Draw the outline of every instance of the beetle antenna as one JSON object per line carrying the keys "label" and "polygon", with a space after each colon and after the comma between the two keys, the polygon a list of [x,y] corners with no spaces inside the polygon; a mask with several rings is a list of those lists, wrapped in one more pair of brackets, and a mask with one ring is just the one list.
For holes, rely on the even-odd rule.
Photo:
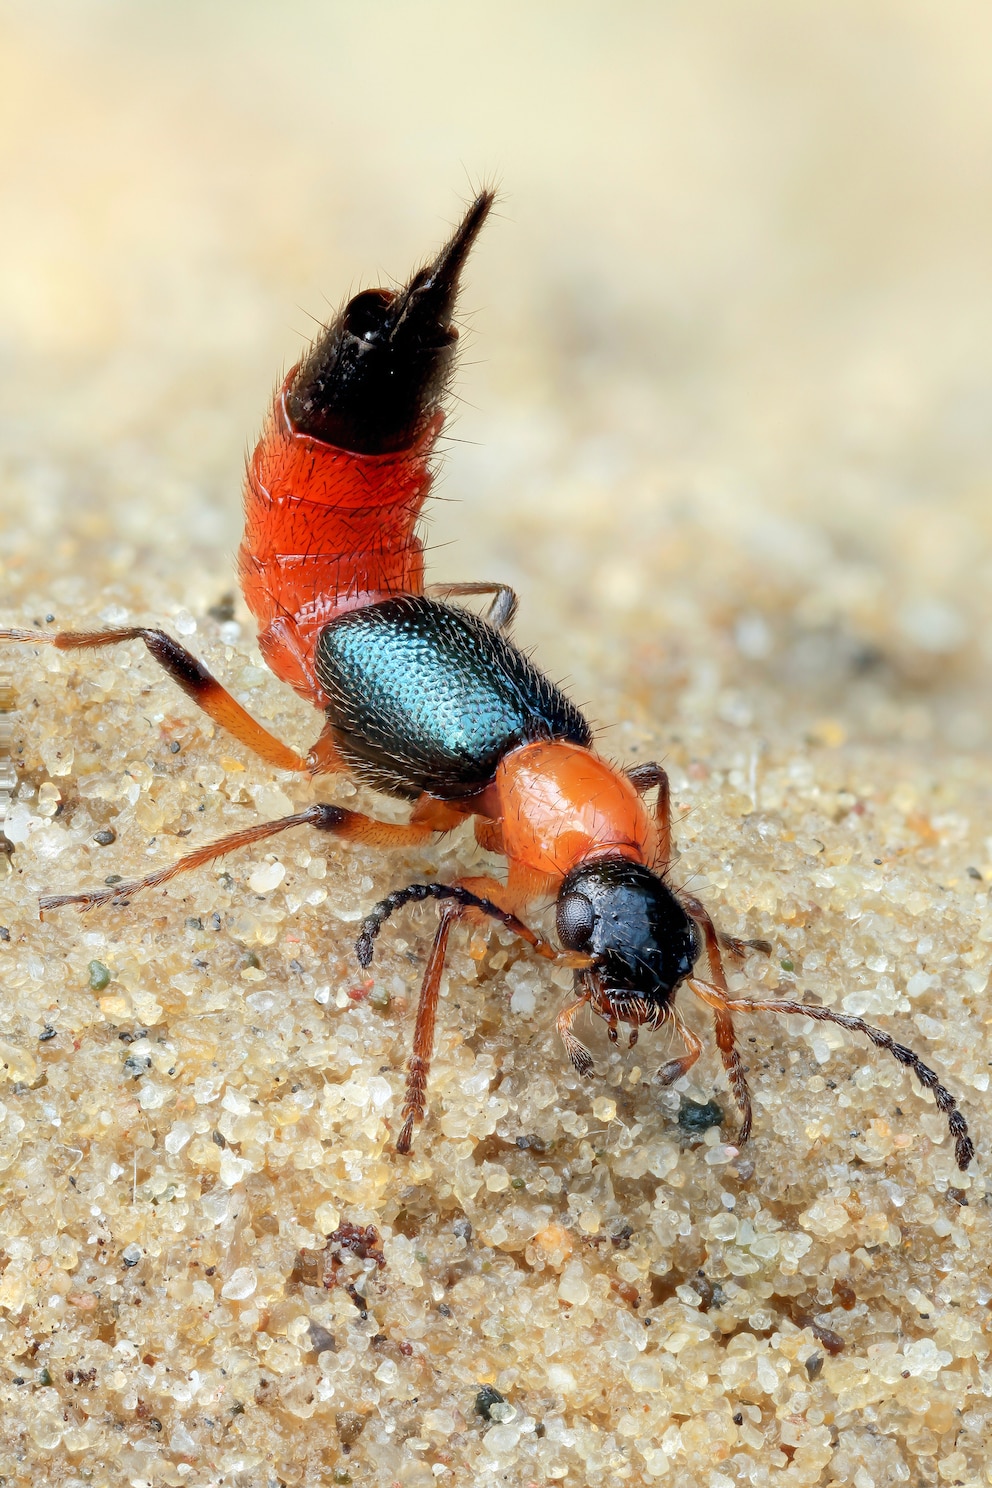
{"label": "beetle antenna", "polygon": [[401,890],[393,892],[377,903],[363,922],[361,932],[356,942],[356,955],[361,967],[369,967],[373,957],[373,945],[383,924],[395,912],[411,902],[421,902],[428,899],[453,900],[464,910],[472,909],[496,919],[540,950],[544,943],[514,915],[502,909],[490,900],[478,896],[459,886],[439,883],[414,883]]}
{"label": "beetle antenna", "polygon": [[954,1098],[940,1082],[937,1073],[926,1065],[912,1049],[895,1041],[889,1034],[854,1015],[842,1014],[818,1005],[768,999],[729,999],[710,984],[690,977],[688,984],[691,990],[711,1007],[717,1007],[717,1000],[728,1013],[749,1013],[765,1011],[788,1015],[798,1014],[814,1020],[832,1022],[848,1030],[865,1034],[876,1047],[886,1050],[900,1063],[912,1069],[922,1087],[933,1092],[937,1108],[947,1116],[949,1129],[954,1141],[957,1166],[965,1172],[974,1156],[974,1145],[968,1133],[967,1123]]}

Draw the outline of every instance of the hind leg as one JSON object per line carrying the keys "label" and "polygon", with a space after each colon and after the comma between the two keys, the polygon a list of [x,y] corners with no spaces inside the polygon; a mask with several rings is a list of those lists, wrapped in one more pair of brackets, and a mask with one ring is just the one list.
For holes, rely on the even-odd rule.
{"label": "hind leg", "polygon": [[30,630],[0,630],[0,641],[50,646],[63,651],[96,649],[136,639],[143,642],[154,659],[207,716],[265,762],[278,768],[299,772],[326,773],[341,767],[325,749],[321,757],[323,762],[316,770],[310,758],[305,759],[280,741],[252,717],[192,654],[163,631],[142,627],[130,627],[122,629],[94,632],[66,632],[46,634]]}

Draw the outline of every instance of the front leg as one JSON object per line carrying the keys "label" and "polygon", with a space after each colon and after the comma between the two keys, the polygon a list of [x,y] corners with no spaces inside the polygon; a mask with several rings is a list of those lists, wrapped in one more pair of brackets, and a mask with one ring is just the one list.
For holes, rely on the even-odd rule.
{"label": "front leg", "polygon": [[584,1078],[590,1078],[594,1069],[594,1062],[592,1056],[586,1047],[572,1030],[572,1025],[577,1015],[592,999],[592,991],[587,989],[579,996],[560,1011],[556,1020],[556,1027],[570,1061],[577,1073]]}
{"label": "front leg", "polygon": [[720,949],[720,938],[714,927],[712,919],[702,902],[693,896],[684,892],[678,896],[680,902],[703,936],[703,946],[708,960],[711,982],[725,992],[728,990]]}
{"label": "front leg", "polygon": [[735,1101],[741,1113],[741,1126],[738,1136],[739,1146],[748,1140],[752,1123],[752,1111],[749,1087],[737,1044],[733,1020],[727,1009],[728,986],[721,956],[719,938],[709,914],[701,902],[693,896],[682,893],[679,900],[702,934],[710,972],[711,986],[695,978],[688,978],[688,986],[712,1011],[717,1043]]}
{"label": "front leg", "polygon": [[426,1092],[433,1052],[437,1010],[450,931],[454,921],[466,915],[494,917],[520,935],[539,953],[554,958],[557,953],[503,905],[507,895],[506,887],[495,880],[482,877],[462,880],[453,884],[415,884],[394,893],[378,904],[364,921],[356,949],[360,964],[367,967],[372,959],[374,941],[386,919],[406,903],[437,897],[443,901],[438,925],[419,993],[412,1054],[408,1063],[405,1101],[402,1110],[403,1124],[396,1145],[398,1153],[407,1154],[411,1151],[414,1126],[423,1121],[426,1109]]}
{"label": "front leg", "polygon": [[[441,915],[419,993],[412,1055],[408,1064],[406,1095],[402,1112],[403,1123],[395,1150],[406,1155],[411,1150],[414,1126],[425,1118],[427,1085],[433,1052],[437,1009],[448,942],[453,922],[463,917],[494,918],[525,940],[540,956],[582,969],[589,964],[589,957],[559,951],[524,924],[513,910],[523,905],[530,882],[518,875],[515,882],[511,864],[511,882],[506,885],[487,877],[466,878],[451,884],[412,884],[391,894],[374,907],[365,920],[355,948],[359,962],[364,968],[371,964],[375,941],[388,917],[407,904],[432,898],[442,900]],[[573,1036],[569,1044],[568,1026],[559,1021],[559,1028],[571,1055],[573,1046],[583,1048]]]}
{"label": "front leg", "polygon": [[414,1126],[423,1121],[426,1109],[426,1093],[433,1053],[437,1008],[451,925],[460,912],[456,904],[449,902],[442,906],[439,922],[423,978],[418,1001],[412,1052],[408,1062],[405,1099],[401,1114],[402,1126],[396,1145],[397,1152],[406,1156],[411,1151]]}
{"label": "front leg", "polygon": [[687,1074],[697,1061],[702,1051],[702,1042],[694,1032],[688,1027],[677,1008],[673,1006],[670,1013],[676,1030],[681,1037],[685,1050],[683,1055],[669,1061],[660,1068],[656,1077],[662,1086],[669,1086]]}

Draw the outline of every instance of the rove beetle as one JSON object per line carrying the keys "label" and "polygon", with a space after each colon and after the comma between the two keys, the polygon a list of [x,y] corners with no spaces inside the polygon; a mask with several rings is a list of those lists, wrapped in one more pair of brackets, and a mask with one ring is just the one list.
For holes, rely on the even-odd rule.
{"label": "rove beetle", "polygon": [[[357,944],[358,960],[368,967],[383,922],[407,902],[441,900],[440,918],[420,993],[398,1151],[410,1152],[414,1125],[423,1119],[442,974],[451,926],[461,916],[494,916],[541,954],[575,968],[575,998],[558,1014],[557,1027],[576,1071],[589,1076],[593,1060],[572,1029],[577,1013],[587,1005],[605,1020],[614,1042],[622,1022],[635,1042],[640,1028],[673,1024],[685,1049],[658,1072],[667,1085],[689,1071],[703,1048],[674,1001],[683,985],[711,1009],[719,1048],[742,1119],[739,1143],[751,1129],[750,1091],[735,1039],[734,1015],[766,1011],[828,1021],[862,1034],[910,1068],[947,1116],[958,1166],[966,1170],[975,1150],[954,1099],[916,1053],[858,1017],[794,1001],[730,998],[721,955],[771,947],[720,936],[702,903],[670,883],[671,819],[668,778],[658,763],[620,770],[597,754],[587,719],[507,637],[517,598],[506,585],[482,582],[426,587],[417,521],[431,484],[430,458],[443,422],[442,402],[454,367],[457,332],[452,322],[462,267],[494,201],[483,190],[442,250],[400,290],[372,289],[355,296],[321,334],[280,388],[245,477],[245,530],[237,561],[244,596],[258,623],[260,649],[272,671],[325,714],[323,730],[305,759],[272,736],[175,639],[144,627],[47,635],[21,630],[0,631],[0,639],[67,650],[98,648],[137,638],[208,716],[272,766],[317,775],[339,772],[414,805],[407,824],[388,824],[329,803],[246,828],[128,884],[43,898],[41,907],[123,905],[136,893],[230,852],[301,825],[380,848],[423,843],[473,816],[478,843],[508,860],[506,883],[487,877],[411,885],[389,895],[365,918]],[[558,949],[540,937],[521,918],[532,904],[555,897]],[[492,596],[484,618],[449,601],[471,595]],[[658,791],[653,812],[643,802],[651,789]]]}

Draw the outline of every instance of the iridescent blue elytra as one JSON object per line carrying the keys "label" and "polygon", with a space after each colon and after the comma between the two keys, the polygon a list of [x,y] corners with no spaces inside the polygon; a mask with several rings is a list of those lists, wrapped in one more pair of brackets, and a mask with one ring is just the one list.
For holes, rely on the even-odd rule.
{"label": "iridescent blue elytra", "polygon": [[316,676],[330,701],[326,712],[337,748],[352,775],[381,791],[412,800],[424,792],[441,799],[464,799],[480,792],[491,782],[500,759],[520,743],[561,738],[587,747],[593,738],[588,723],[573,703],[497,630],[472,613],[422,596],[401,596],[343,614],[321,631],[315,653]]}

